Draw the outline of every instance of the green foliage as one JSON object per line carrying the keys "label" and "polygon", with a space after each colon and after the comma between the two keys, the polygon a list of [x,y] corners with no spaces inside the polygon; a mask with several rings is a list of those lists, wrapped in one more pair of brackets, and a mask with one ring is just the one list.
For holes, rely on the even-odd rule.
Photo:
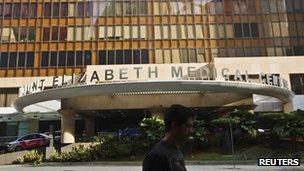
{"label": "green foliage", "polygon": [[236,110],[232,111],[229,115],[222,116],[217,119],[212,120],[211,123],[212,124],[216,126],[227,127],[229,126],[229,121],[233,127],[238,129],[242,131],[242,133],[248,135],[252,137],[256,137],[257,133],[257,123],[256,119],[255,114],[251,113],[247,111],[235,109]]}
{"label": "green foliage", "polygon": [[13,160],[13,164],[18,164],[29,163],[33,163],[35,165],[41,164],[43,162],[44,158],[44,156],[37,151],[35,150],[33,150],[26,154],[22,157],[17,158],[14,162]]}
{"label": "green foliage", "polygon": [[206,138],[206,134],[207,132],[205,128],[205,122],[203,120],[199,120],[195,119],[194,122],[194,130],[192,134],[190,135],[190,139],[194,141],[199,144],[201,144],[207,140]]}
{"label": "green foliage", "polygon": [[142,133],[141,142],[142,140],[142,145],[145,147],[150,147],[160,140],[164,135],[165,133],[164,121],[158,117],[154,116],[150,117],[152,118],[145,118],[140,122],[139,126]]}
{"label": "green foliage", "polygon": [[136,142],[133,140],[128,139],[124,139],[120,140],[115,137],[111,135],[98,135],[100,136],[95,138],[101,140],[101,141],[102,142],[93,144],[88,147],[85,147],[82,145],[75,147],[71,150],[67,152],[58,153],[56,152],[51,155],[50,160],[50,161],[55,162],[65,162],[70,161],[68,162],[85,161],[90,161],[99,159],[100,160],[107,159],[112,159],[122,157],[129,156],[133,154],[136,146]]}

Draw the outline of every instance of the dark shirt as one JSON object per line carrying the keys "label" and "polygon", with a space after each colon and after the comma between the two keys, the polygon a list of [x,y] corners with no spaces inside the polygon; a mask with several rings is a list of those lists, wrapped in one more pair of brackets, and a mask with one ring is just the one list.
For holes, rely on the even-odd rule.
{"label": "dark shirt", "polygon": [[185,163],[184,160],[183,155],[179,149],[166,143],[166,142],[162,140],[156,144],[152,150],[145,158],[143,162],[143,171],[187,171],[185,167]]}

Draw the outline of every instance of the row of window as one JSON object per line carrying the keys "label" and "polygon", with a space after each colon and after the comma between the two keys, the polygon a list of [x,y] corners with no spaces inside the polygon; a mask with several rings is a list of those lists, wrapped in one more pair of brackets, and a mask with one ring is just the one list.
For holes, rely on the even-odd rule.
{"label": "row of window", "polygon": [[13,68],[17,68],[15,67],[22,68],[28,67],[30,68],[34,67],[34,53],[32,52],[18,52],[20,53],[15,52],[11,52],[9,53],[5,52],[1,52],[0,55],[0,67],[3,68],[8,68],[6,67]]}
{"label": "row of window", "polygon": [[198,48],[200,49],[155,49],[155,63],[188,63],[205,62],[205,54],[204,49]]}
{"label": "row of window", "polygon": [[[222,13],[247,14],[249,13],[256,14],[258,1],[263,13],[275,13],[298,12],[304,11],[304,2],[301,0],[231,0],[217,0],[213,1],[207,0],[192,0],[190,1],[180,1],[158,2],[153,2],[153,15],[175,15],[182,14],[180,15],[189,14],[224,14]],[[143,0],[123,1],[119,0],[113,1],[106,1],[74,2],[56,2],[50,3],[46,1],[43,5],[43,16],[56,18],[61,17],[78,17],[106,16],[137,15],[148,15],[148,8],[147,1]],[[37,3],[2,3],[0,6],[0,16],[4,16],[5,18],[36,17],[37,15]]]}
{"label": "row of window", "polygon": [[77,66],[90,65],[91,64],[92,56],[91,52],[89,51],[54,51],[50,52],[42,52],[41,67],[67,67],[65,66],[72,67]]}
{"label": "row of window", "polygon": [[[120,26],[122,25],[110,26],[100,26],[98,30],[98,38],[101,39],[115,40],[130,39],[148,39],[148,37],[155,40],[168,39],[197,39],[210,38],[214,39],[219,38],[241,38],[264,37],[304,37],[304,22],[266,22],[262,24],[252,23],[217,24],[211,24],[207,25],[195,24],[197,25],[189,24],[188,25],[182,24],[178,25],[174,24],[170,25],[154,25],[154,35],[148,35],[148,25],[134,25],[132,26],[128,25]],[[94,27],[87,26],[83,27],[82,26],[70,27],[61,27],[55,26],[51,27],[42,27],[42,41],[88,41],[95,38],[95,34]],[[35,41],[36,37],[36,31],[35,27],[11,27],[13,28],[3,27],[0,31],[0,37],[3,43],[10,42],[18,42]]]}
{"label": "row of window", "polygon": [[147,49],[143,49],[137,50],[125,49],[127,50],[103,50],[99,51],[99,63],[100,65],[115,64],[148,64],[149,62],[149,54]]}
{"label": "row of window", "polygon": [[[215,57],[255,57],[262,56],[262,49],[258,47],[246,47],[244,48],[217,48],[211,49],[212,56]],[[267,56],[299,56],[304,55],[304,47],[302,46],[296,46],[292,47],[266,47],[266,50]]]}
{"label": "row of window", "polygon": [[304,74],[302,73],[300,74],[290,74],[290,81],[291,89],[294,93],[298,95],[299,94],[304,94]]}

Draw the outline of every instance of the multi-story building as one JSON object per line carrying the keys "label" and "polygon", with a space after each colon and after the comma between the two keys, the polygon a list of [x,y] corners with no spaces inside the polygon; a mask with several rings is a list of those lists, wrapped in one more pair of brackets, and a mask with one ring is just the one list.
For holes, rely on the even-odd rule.
{"label": "multi-story building", "polygon": [[[223,68],[238,69],[243,71],[247,70],[252,78],[257,78],[260,72],[275,74],[285,78],[296,95],[293,101],[293,109],[303,109],[304,97],[300,95],[304,93],[304,1],[300,0],[176,0],[172,1],[162,0],[48,0],[39,1],[29,0],[0,0],[0,103],[2,116],[0,116],[0,136],[21,134],[32,131],[45,130],[51,122],[58,125],[59,115],[57,111],[60,102],[53,102],[42,107],[36,105],[36,109],[29,110],[28,114],[18,115],[10,105],[18,96],[18,88],[35,80],[60,75],[70,75],[87,71],[87,65],[103,65],[144,64],[211,63],[220,69]],[[282,104],[275,99],[265,101],[265,98],[260,97],[253,100],[258,106],[258,110],[265,111],[270,110],[283,111]],[[42,116],[36,112],[50,113]]]}

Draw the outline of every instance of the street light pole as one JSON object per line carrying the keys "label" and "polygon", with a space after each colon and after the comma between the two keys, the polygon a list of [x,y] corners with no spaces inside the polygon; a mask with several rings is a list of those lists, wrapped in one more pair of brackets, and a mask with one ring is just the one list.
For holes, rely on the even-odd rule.
{"label": "street light pole", "polygon": [[229,121],[230,135],[231,148],[233,157],[233,166],[235,169],[235,159],[234,148],[233,135],[231,121],[231,116],[229,116]]}

